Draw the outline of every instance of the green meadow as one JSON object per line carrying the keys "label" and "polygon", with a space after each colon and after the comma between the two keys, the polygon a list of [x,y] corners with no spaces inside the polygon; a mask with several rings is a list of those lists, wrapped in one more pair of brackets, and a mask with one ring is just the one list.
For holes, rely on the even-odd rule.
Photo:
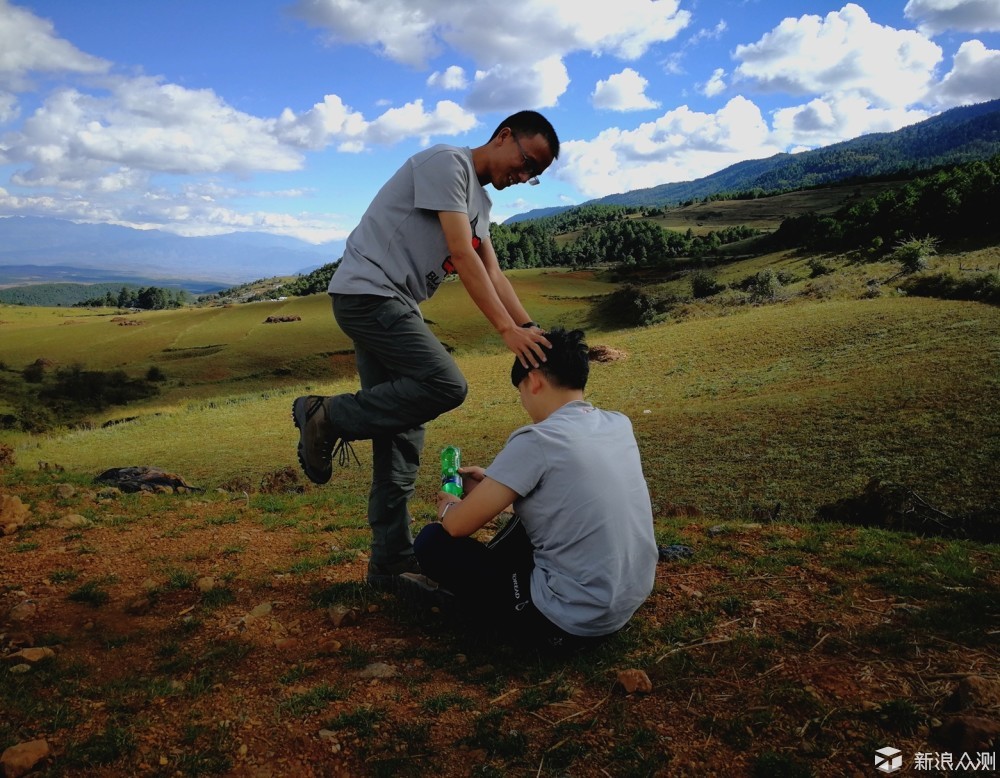
{"label": "green meadow", "polygon": [[[531,314],[548,326],[584,327],[590,343],[622,350],[628,358],[594,365],[589,392],[595,403],[630,415],[641,444],[650,488],[657,502],[689,505],[718,520],[747,517],[762,506],[782,504],[783,519],[810,520],[819,505],[858,494],[871,478],[906,484],[946,512],[964,515],[995,506],[1000,414],[998,356],[1000,314],[994,306],[887,294],[864,300],[863,272],[846,268],[837,276],[837,291],[824,297],[796,296],[767,305],[684,305],[660,324],[636,329],[605,329],[593,311],[595,301],[615,287],[585,271],[513,271],[512,277]],[[160,395],[141,404],[106,409],[94,418],[94,424],[134,416],[127,424],[33,435],[6,433],[24,467],[42,460],[85,475],[114,466],[149,465],[171,470],[202,486],[214,486],[240,475],[256,479],[277,468],[295,465],[296,433],[288,418],[291,401],[297,394],[350,392],[357,388],[349,342],[336,326],[325,294],[281,302],[124,315],[140,324],[122,327],[117,316],[81,310],[1,308],[4,368],[13,372],[41,357],[58,366],[81,363],[89,369],[120,369],[137,376],[156,366],[164,376]],[[450,443],[462,445],[467,461],[487,462],[524,418],[507,379],[510,359],[457,282],[447,284],[423,310],[439,338],[453,349],[471,385],[465,405],[429,425],[428,450]],[[365,467],[337,475],[336,489],[365,490]],[[728,266],[720,280],[756,273],[766,260],[756,259]],[[781,256],[768,258],[772,267],[795,269],[803,260]],[[421,496],[432,497],[435,473],[426,467]],[[300,321],[266,324],[268,316],[300,316]],[[355,447],[363,458],[367,443]]]}

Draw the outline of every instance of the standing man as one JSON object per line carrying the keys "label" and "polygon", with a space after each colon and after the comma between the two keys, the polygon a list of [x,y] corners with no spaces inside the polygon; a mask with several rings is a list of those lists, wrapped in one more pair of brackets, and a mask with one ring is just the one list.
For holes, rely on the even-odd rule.
{"label": "standing man", "polygon": [[550,343],[527,313],[500,267],[489,236],[491,200],[483,187],[488,183],[498,190],[524,182],[533,183],[559,154],[559,139],[549,121],[534,111],[522,111],[503,120],[487,143],[474,149],[439,144],[411,157],[380,190],[346,243],[345,253],[328,287],[337,324],[354,342],[361,389],[355,394],[298,397],[293,404],[293,419],[300,433],[297,456],[308,478],[319,485],[331,480],[333,455],[346,465],[350,440],[372,439],[373,475],[367,511],[373,542],[366,580],[376,589],[393,590],[401,573],[420,572],[413,551],[408,502],[414,492],[426,422],[462,404],[468,385],[452,357],[424,323],[418,304],[431,297],[448,274],[456,273],[472,299],[524,367],[538,367]]}

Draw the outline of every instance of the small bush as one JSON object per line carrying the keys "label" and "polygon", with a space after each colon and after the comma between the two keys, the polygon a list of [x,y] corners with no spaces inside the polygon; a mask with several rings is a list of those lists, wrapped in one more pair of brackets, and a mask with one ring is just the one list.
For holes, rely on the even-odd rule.
{"label": "small bush", "polygon": [[928,258],[937,253],[938,240],[930,236],[922,238],[912,238],[899,242],[887,259],[900,262],[902,274],[911,274],[923,271],[928,268]]}
{"label": "small bush", "polygon": [[817,278],[832,273],[833,269],[829,264],[818,258],[811,258],[807,264],[810,269],[810,278]]}
{"label": "small bush", "polygon": [[706,298],[725,290],[726,286],[718,282],[714,276],[706,271],[700,270],[693,273],[690,277],[691,288],[693,297],[698,298]]}

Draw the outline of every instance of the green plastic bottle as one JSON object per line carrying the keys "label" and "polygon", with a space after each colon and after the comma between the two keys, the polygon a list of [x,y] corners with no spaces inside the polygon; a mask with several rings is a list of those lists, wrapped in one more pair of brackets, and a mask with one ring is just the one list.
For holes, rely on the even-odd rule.
{"label": "green plastic bottle", "polygon": [[461,466],[461,456],[460,449],[455,446],[446,446],[441,452],[441,490],[460,498],[463,492],[462,478],[458,471]]}

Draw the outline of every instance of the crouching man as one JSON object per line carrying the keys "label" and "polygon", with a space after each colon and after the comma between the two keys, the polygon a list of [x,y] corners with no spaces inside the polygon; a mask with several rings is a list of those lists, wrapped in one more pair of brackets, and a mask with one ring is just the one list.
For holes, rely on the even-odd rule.
{"label": "crouching man", "polygon": [[[532,423],[514,431],[489,468],[462,467],[466,496],[461,500],[443,491],[438,494],[438,521],[423,528],[413,545],[423,574],[454,594],[463,612],[483,618],[511,640],[544,648],[573,649],[593,644],[623,628],[653,588],[658,556],[650,500],[630,419],[623,414],[597,409],[583,398],[589,371],[588,349],[581,332],[558,329],[545,333],[551,345],[539,367],[525,367],[515,359],[510,378]],[[484,544],[470,536],[513,503],[514,517],[491,542]]]}

